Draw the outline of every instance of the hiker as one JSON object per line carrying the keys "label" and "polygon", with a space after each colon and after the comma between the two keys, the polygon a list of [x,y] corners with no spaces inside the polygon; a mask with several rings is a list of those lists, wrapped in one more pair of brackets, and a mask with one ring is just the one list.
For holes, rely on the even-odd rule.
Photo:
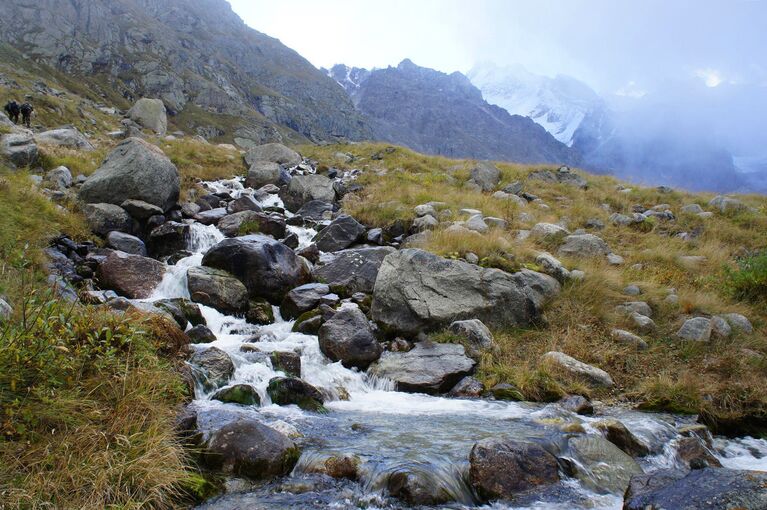
{"label": "hiker", "polygon": [[5,106],[4,109],[10,119],[14,124],[18,124],[20,109],[19,105],[15,100],[11,99]]}
{"label": "hiker", "polygon": [[22,117],[22,123],[28,128],[30,128],[31,115],[34,109],[32,105],[28,102],[26,102],[21,105],[20,110]]}

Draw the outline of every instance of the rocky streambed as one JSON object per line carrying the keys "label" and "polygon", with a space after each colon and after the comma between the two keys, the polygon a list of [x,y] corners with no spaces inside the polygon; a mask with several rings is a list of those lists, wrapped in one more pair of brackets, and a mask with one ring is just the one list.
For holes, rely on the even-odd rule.
{"label": "rocky streambed", "polygon": [[[339,211],[338,198],[355,185],[353,173],[321,175],[289,149],[272,146],[252,151],[248,178],[200,183],[205,191],[193,202],[173,206],[179,195],[168,180],[154,182],[143,200],[124,200],[118,183],[130,178],[104,172],[82,186],[90,204],[84,208],[94,231],[107,238],[108,250],[60,239],[50,253],[53,271],[71,280],[96,278],[102,288],[80,291],[81,299],[119,309],[134,307],[161,314],[178,323],[190,339],[189,378],[195,397],[179,418],[179,433],[200,449],[203,466],[226,477],[225,492],[200,506],[205,509],[262,508],[462,508],[466,507],[594,509],[767,507],[767,440],[714,438],[691,417],[647,413],[592,403],[576,395],[548,405],[515,401],[515,388],[496,387],[488,393],[472,375],[478,355],[494,346],[487,326],[527,327],[538,324],[544,304],[559,292],[562,268],[552,266],[555,277],[527,270],[511,274],[402,247],[406,232],[371,230]],[[131,138],[110,155],[107,166],[123,168],[120,158],[170,171],[168,160]],[[561,353],[548,353],[551,360],[593,385],[612,386],[610,375]],[[435,343],[423,332],[446,328],[466,340],[461,344]],[[130,193],[141,196],[142,180],[132,172]]]}

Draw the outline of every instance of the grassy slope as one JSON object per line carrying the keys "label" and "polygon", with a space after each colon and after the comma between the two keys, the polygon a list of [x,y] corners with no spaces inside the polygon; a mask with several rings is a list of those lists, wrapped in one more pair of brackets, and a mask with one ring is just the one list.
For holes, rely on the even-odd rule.
{"label": "grassy slope", "polygon": [[[568,217],[571,230],[582,227],[587,218],[600,218],[607,227],[598,233],[627,262],[615,268],[602,261],[560,258],[566,267],[585,270],[587,277],[583,283],[568,284],[546,311],[549,327],[538,330],[494,331],[501,352],[484,357],[478,374],[488,385],[506,381],[517,385],[528,399],[549,400],[568,392],[585,393],[597,398],[641,403],[645,407],[701,414],[724,431],[733,425],[744,431],[751,423],[764,432],[767,407],[767,308],[764,303],[742,303],[730,297],[723,285],[724,267],[733,265],[735,256],[747,250],[764,249],[767,245],[767,198],[760,196],[740,197],[759,211],[704,219],[681,213],[681,206],[695,202],[705,207],[713,194],[677,192],[667,194],[634,185],[631,193],[616,192],[619,181],[610,177],[587,175],[590,185],[587,191],[529,180],[524,188],[542,198],[551,208],[542,210],[531,204],[523,209],[463,186],[473,162],[425,156],[399,148],[388,154],[379,143],[300,148],[304,154],[328,166],[365,169],[360,181],[365,187],[361,193],[345,197],[344,209],[370,226],[384,226],[396,220],[412,220],[414,206],[430,201],[446,202],[454,212],[461,208],[474,208],[509,221],[508,231],[495,230],[483,236],[452,235],[438,230],[422,248],[453,258],[472,251],[492,266],[502,253],[514,254],[514,264],[534,267],[534,253],[556,248],[532,241],[516,242],[515,230],[531,227],[536,222],[555,222]],[[697,345],[674,340],[674,334],[688,314],[713,314],[738,311],[749,317],[757,330],[754,335],[737,335],[730,339]],[[558,374],[538,362],[541,353],[557,349],[609,371],[618,385],[612,392],[591,390]],[[640,351],[615,343],[609,336],[611,328],[631,329],[625,318],[613,312],[616,304],[634,300],[645,300],[653,307],[658,333],[645,337],[651,349]],[[638,228],[612,226],[601,204],[609,204],[612,211],[630,213],[632,204],[652,205],[669,203],[678,221],[648,223]],[[502,172],[502,185],[525,178],[530,171],[539,167],[498,164]],[[697,268],[688,267],[677,258],[682,255],[705,255],[706,261]],[[685,242],[672,235],[699,227],[704,231],[695,241]],[[644,294],[636,298],[622,295],[623,287],[638,282]],[[670,287],[678,290],[679,305],[671,305],[664,301]],[[534,223],[520,223],[519,213],[523,210],[536,218]],[[633,264],[644,264],[641,270],[632,269]]]}

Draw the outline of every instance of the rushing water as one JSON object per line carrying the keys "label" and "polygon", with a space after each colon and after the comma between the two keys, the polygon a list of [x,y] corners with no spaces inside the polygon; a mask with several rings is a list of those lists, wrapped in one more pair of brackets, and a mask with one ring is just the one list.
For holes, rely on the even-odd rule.
{"label": "rushing water", "polygon": [[[224,315],[213,309],[200,305],[208,326],[216,335],[217,341],[193,348],[219,347],[230,355],[236,368],[231,384],[248,383],[255,387],[261,397],[262,407],[247,407],[210,400],[210,393],[199,387],[194,404],[198,411],[198,425],[205,432],[244,415],[254,417],[293,437],[300,436],[303,454],[289,480],[255,487],[243,482],[229,484],[232,493],[202,506],[210,509],[271,508],[400,508],[404,505],[385,497],[385,482],[389,473],[402,468],[424,471],[430,480],[454,496],[456,501],[444,508],[463,508],[477,505],[467,481],[469,451],[474,443],[486,437],[510,436],[522,439],[547,436],[562,422],[578,422],[589,433],[598,433],[588,424],[606,416],[617,418],[651,449],[651,455],[638,460],[646,472],[676,465],[674,443],[678,437],[677,428],[690,419],[662,414],[642,413],[620,408],[608,408],[598,417],[577,416],[552,406],[526,403],[455,399],[393,391],[392,384],[328,361],[320,351],[317,336],[290,332],[294,322],[284,321],[275,306],[275,323],[258,327],[247,324],[244,319]],[[326,393],[328,414],[309,413],[292,406],[273,406],[266,391],[269,379],[283,374],[274,370],[264,353],[242,353],[239,346],[256,335],[261,352],[292,351],[301,353],[301,377]],[[488,506],[494,509],[621,509],[622,496],[592,493],[574,479],[567,479],[554,488],[536,496],[539,500]],[[187,297],[186,270],[200,264],[204,253],[224,237],[215,227],[192,223],[189,249],[193,254],[170,267],[151,299]],[[767,441],[748,438],[732,440],[715,438],[714,449],[723,465],[728,468],[767,470]],[[308,475],[317,464],[333,454],[356,454],[362,461],[360,483],[329,481]],[[235,197],[252,192],[236,180],[204,183],[211,192],[226,191]],[[316,232],[309,228],[289,227],[299,238],[301,247],[308,245]],[[278,196],[272,195],[261,205],[281,206]]]}

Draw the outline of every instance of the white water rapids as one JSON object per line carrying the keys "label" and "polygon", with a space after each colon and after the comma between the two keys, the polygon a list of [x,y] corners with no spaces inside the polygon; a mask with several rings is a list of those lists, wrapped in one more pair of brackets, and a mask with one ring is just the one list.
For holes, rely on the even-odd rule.
{"label": "white water rapids", "polygon": [[[358,490],[338,489],[332,501],[316,506],[305,505],[303,498],[280,495],[274,505],[257,508],[399,508],[403,505],[386,498],[382,482],[386,473],[402,465],[426,466],[436,479],[454,495],[457,502],[445,508],[474,506],[465,478],[469,452],[474,443],[484,438],[499,436],[539,437],[549,430],[542,420],[550,416],[551,406],[525,403],[460,399],[396,392],[391,383],[371,378],[365,374],[330,361],[320,351],[317,336],[291,332],[293,322],[284,321],[274,306],[275,323],[264,326],[251,326],[242,318],[225,315],[209,307],[200,305],[204,317],[217,339],[209,344],[192,346],[199,349],[215,346],[230,354],[236,369],[230,384],[246,383],[255,387],[261,397],[262,407],[236,405],[210,400],[210,393],[199,388],[194,405],[197,409],[228,416],[250,415],[288,434],[302,434],[305,440],[302,457],[292,476],[299,476],[317,459],[336,453],[352,453],[361,457],[363,474]],[[278,406],[271,403],[266,388],[270,378],[286,375],[273,369],[267,356],[240,352],[240,345],[255,335],[259,337],[258,347],[262,352],[293,351],[301,355],[301,378],[320,389],[329,397],[327,415],[305,412],[294,406]],[[663,414],[643,413],[616,408],[607,410],[599,417],[571,416],[573,420],[581,422],[587,433],[598,434],[588,423],[607,416],[616,418],[656,453],[638,460],[645,472],[675,465],[676,428],[690,419]],[[225,237],[215,227],[192,223],[189,250],[194,254],[171,265],[150,301],[168,298],[189,298],[186,282],[187,268],[200,265],[205,252]],[[582,508],[619,510],[622,506],[622,495],[592,493],[575,479],[566,478],[560,485],[565,497],[515,506],[498,503],[486,508],[501,509],[569,509]],[[713,445],[724,467],[767,471],[767,441],[748,438],[732,440],[716,438]],[[253,192],[236,180],[205,183],[211,192],[226,191],[234,197]],[[249,488],[232,499],[210,504],[206,508],[248,508]],[[298,236],[301,247],[308,245],[316,232],[311,229],[290,226],[290,230]],[[263,207],[283,205],[275,194],[260,203]],[[261,491],[255,501],[268,501],[270,497]]]}

